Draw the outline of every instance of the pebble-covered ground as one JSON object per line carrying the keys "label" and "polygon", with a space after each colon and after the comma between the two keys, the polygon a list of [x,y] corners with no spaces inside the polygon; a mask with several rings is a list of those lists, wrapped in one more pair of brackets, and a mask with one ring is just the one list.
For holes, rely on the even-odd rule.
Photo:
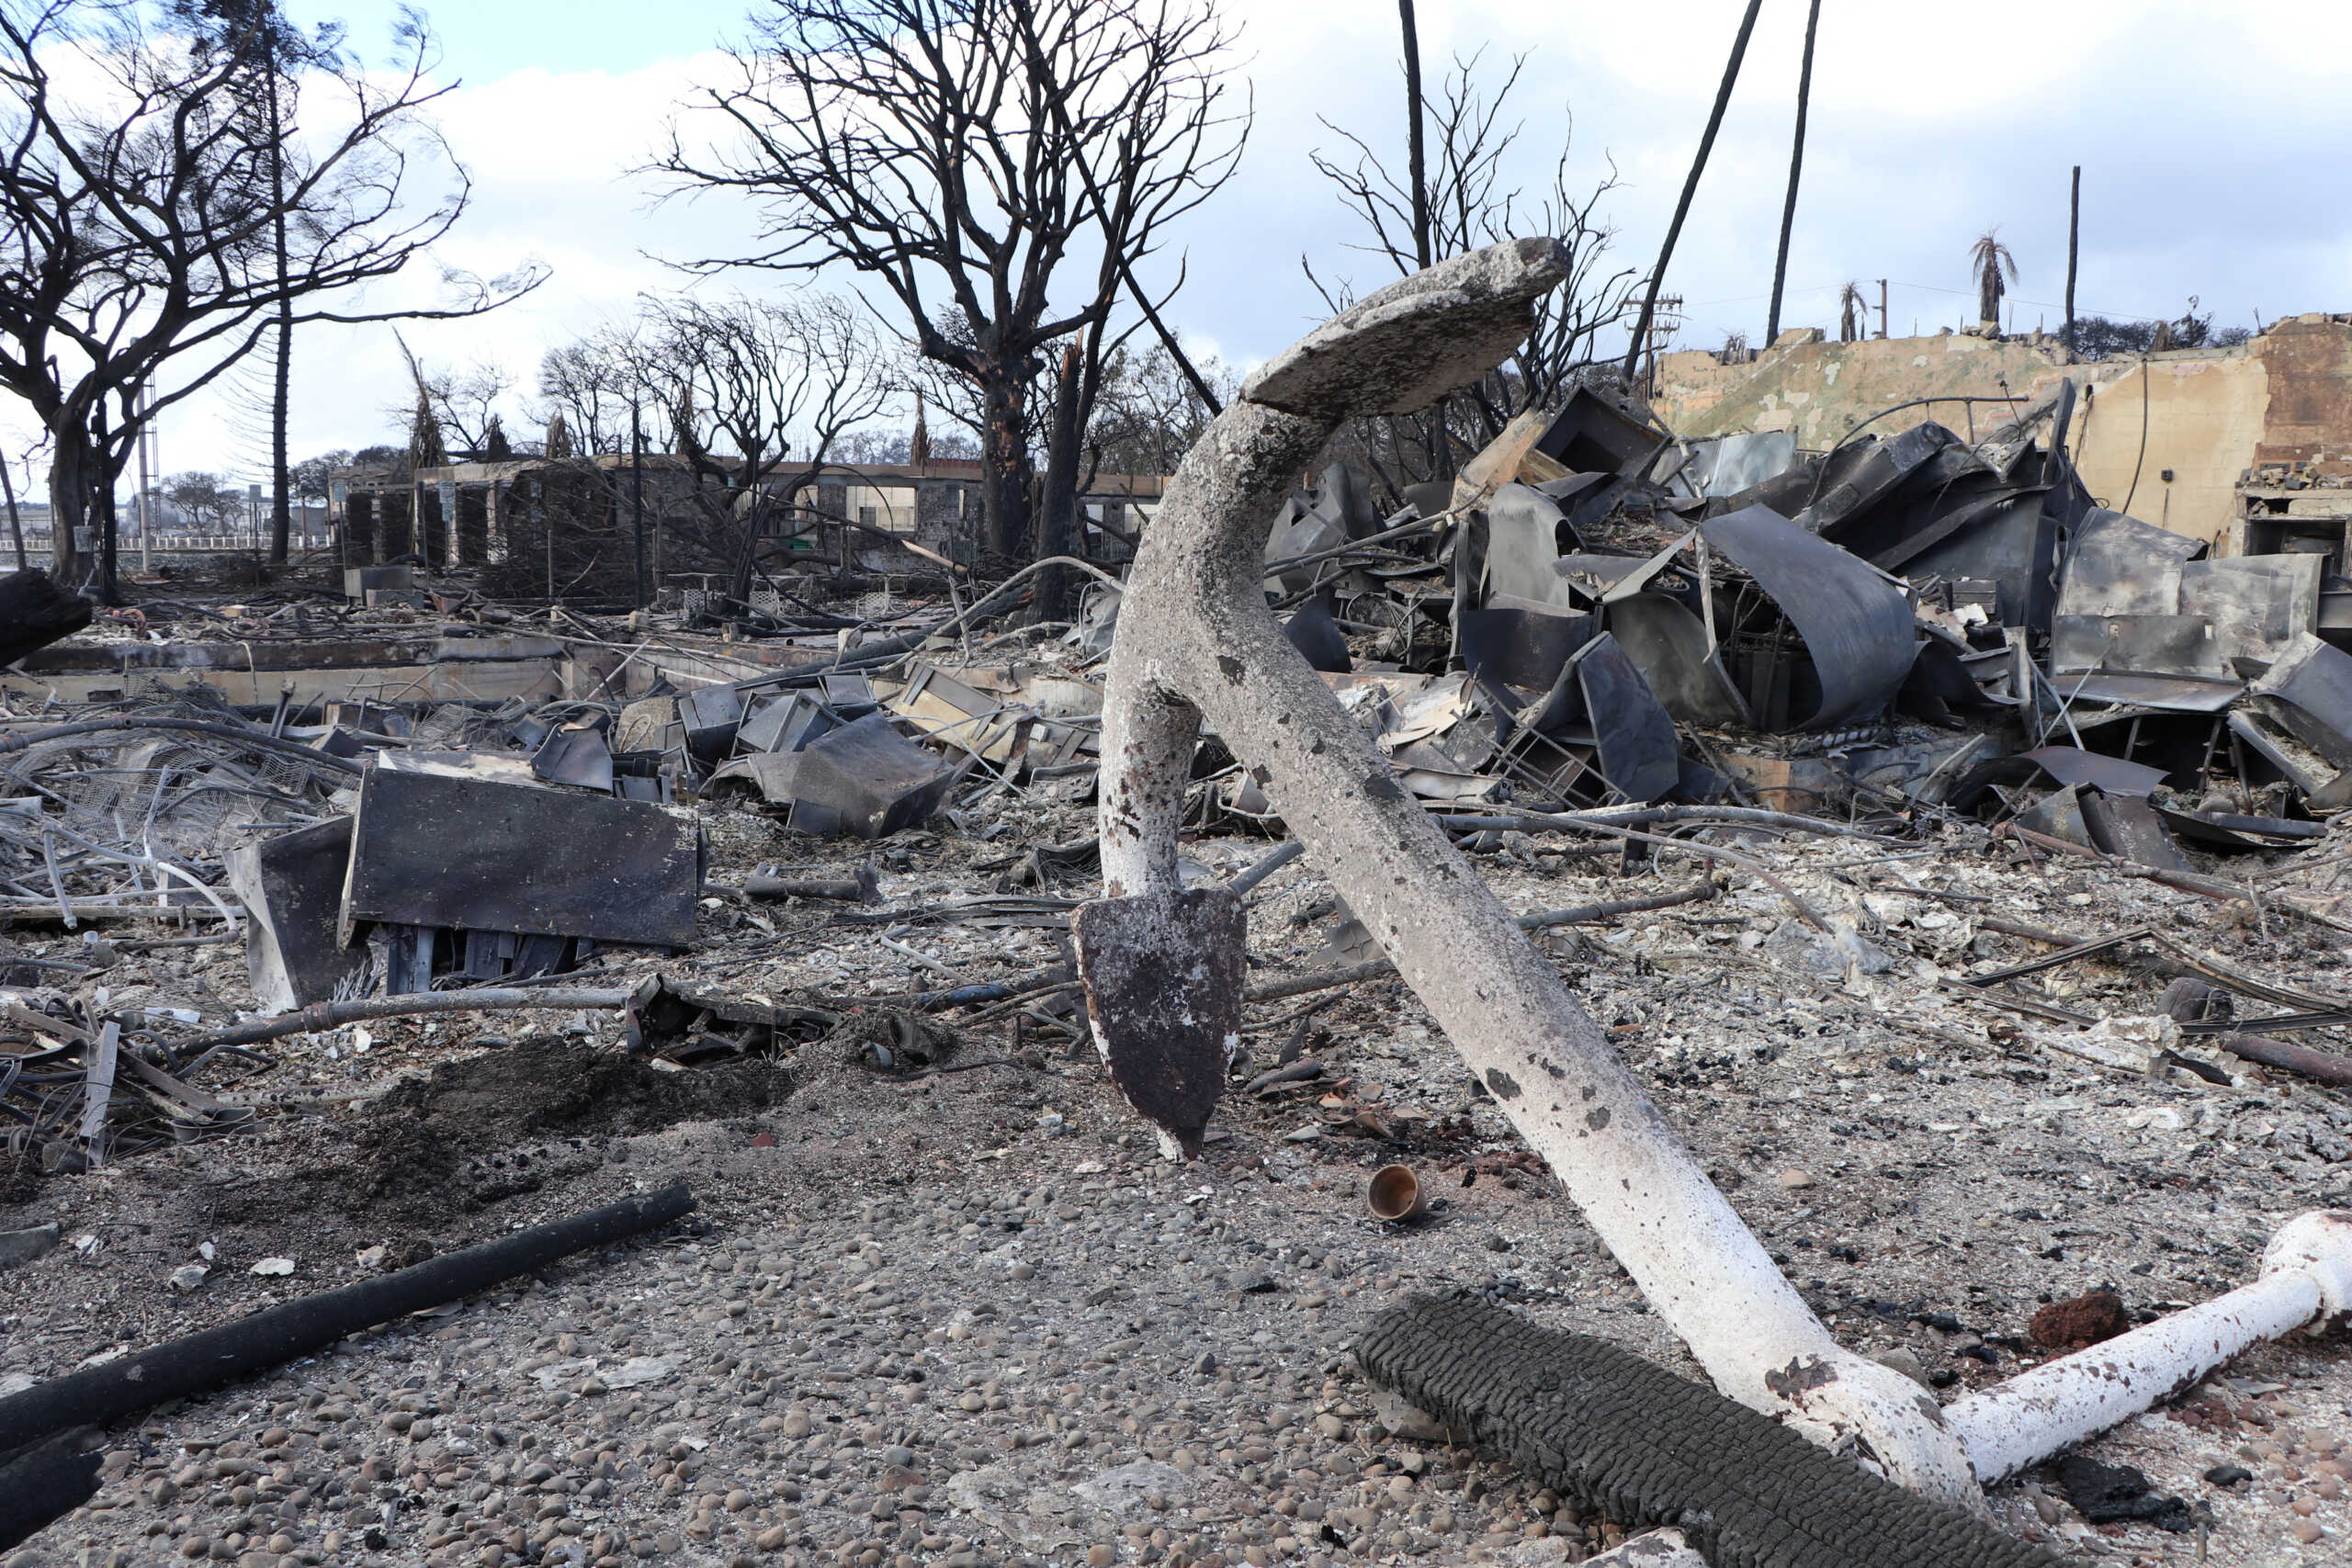
{"label": "pebble-covered ground", "polygon": [[[1410,1290],[1463,1285],[1697,1372],[1405,991],[1374,981],[1302,1018],[1312,995],[1253,1008],[1247,1077],[1295,1042],[1321,1077],[1227,1100],[1204,1161],[1168,1164],[1055,1015],[966,1022],[947,1072],[888,1077],[836,1040],[721,1072],[619,1063],[610,1018],[538,1014],[376,1024],[272,1047],[273,1068],[212,1089],[277,1097],[251,1135],[153,1153],[85,1175],[17,1178],[8,1224],[60,1220],[70,1244],[0,1274],[0,1374],[30,1379],[683,1176],[700,1203],[686,1224],[355,1338],[267,1377],[114,1427],[100,1495],[6,1561],[7,1568],[85,1564],[900,1564],[1573,1562],[1617,1538],[1376,1400],[1347,1355],[1362,1316]],[[2325,991],[2342,983],[2334,932],[2064,865],[2035,872],[1972,848],[1890,864],[1861,845],[1748,846],[1868,945],[1829,963],[1769,886],[1735,874],[1723,897],[1553,935],[1561,969],[1833,1331],[1951,1398],[2046,1356],[2027,1332],[2037,1308],[2105,1285],[2143,1317],[2244,1282],[2271,1230],[2294,1212],[2352,1200],[2352,1114],[2343,1095],[2235,1064],[2231,1085],[2118,1074],[2052,1045],[2061,1028],[1952,993],[1952,978],[2046,950],[1977,928],[1982,911],[2086,934],[2147,920],[2276,981]],[[2296,1337],[2257,1351],[2090,1447],[2195,1510],[2191,1529],[2090,1525],[2037,1479],[1997,1491],[2002,1523],[2085,1561],[2266,1565],[2341,1562],[2352,1539],[2352,1361],[2343,1338]],[[1053,962],[1051,929],[936,923],[920,911],[986,891],[1021,848],[1083,837],[1082,816],[1007,807],[951,834],[900,835],[881,862],[895,925],[842,924],[840,906],[708,904],[706,948],[664,972],[779,1000],[989,981]],[[1648,871],[1517,841],[1481,863],[1513,908],[1553,908],[1689,884],[1689,862]],[[118,1000],[224,1011],[247,995],[231,951],[202,946],[125,955],[104,976]],[[1302,863],[1267,882],[1252,912],[1253,978],[1305,972],[1330,933],[1325,885]],[[2163,981],[2136,949],[2034,976],[2035,996],[2104,1016],[2145,1016]],[[784,840],[754,818],[714,815],[718,881],[762,861],[849,864],[851,849]],[[1425,1220],[1385,1227],[1364,1213],[1365,1179],[1392,1160],[1413,1165],[1440,1201]],[[1212,839],[1191,851],[1212,872],[1248,865],[1264,842]],[[639,959],[586,979],[621,985],[654,965]]]}

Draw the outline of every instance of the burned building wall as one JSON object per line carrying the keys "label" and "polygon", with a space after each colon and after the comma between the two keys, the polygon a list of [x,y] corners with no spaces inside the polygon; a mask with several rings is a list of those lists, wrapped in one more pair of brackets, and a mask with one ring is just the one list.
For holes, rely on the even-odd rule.
{"label": "burned building wall", "polygon": [[2066,443],[2093,497],[2187,536],[2211,541],[2222,555],[2235,552],[2241,482],[2257,466],[2338,463],[2352,472],[2352,317],[2314,312],[2282,321],[2243,345],[2169,351],[2140,358],[2074,364],[2051,337],[1995,341],[1963,334],[1855,342],[1785,341],[1748,364],[1726,366],[1703,351],[1662,356],[1655,410],[1674,430],[1691,438],[1745,431],[1790,430],[1804,449],[1826,449],[1864,421],[1901,403],[1926,400],[1870,424],[1871,433],[1890,436],[1930,420],[1963,435],[1983,433],[2072,378],[2081,393]]}
{"label": "burned building wall", "polygon": [[[1888,436],[1929,420],[1968,437],[1973,418],[1981,433],[2008,417],[2008,400],[2030,400],[2040,387],[2068,372],[2055,345],[1961,334],[1854,342],[1792,341],[1784,333],[1782,342],[1749,363],[1726,366],[1704,350],[1663,355],[1652,409],[1671,429],[1691,437],[1756,431],[1790,430],[1805,449],[1825,449],[1871,415],[1913,399],[1933,400],[1872,423],[1871,430]],[[2104,367],[2075,367],[2071,373],[2102,381]],[[2119,377],[2131,367],[2116,365],[2110,374]]]}
{"label": "burned building wall", "polygon": [[[564,596],[624,601],[633,598],[636,578],[636,538],[625,487],[616,489],[613,474],[589,468],[544,465],[514,478],[499,497],[504,539],[503,558],[486,561],[481,568],[481,590],[492,596],[533,599]],[[648,571],[659,571],[658,529],[648,516]]]}
{"label": "burned building wall", "polygon": [[2188,536],[2216,542],[2225,534],[2235,513],[2234,487],[2261,441],[2270,400],[2266,343],[2228,349],[2177,351],[2129,365],[2120,378],[2090,388],[2077,408],[2068,441],[2085,484],[2099,502]]}

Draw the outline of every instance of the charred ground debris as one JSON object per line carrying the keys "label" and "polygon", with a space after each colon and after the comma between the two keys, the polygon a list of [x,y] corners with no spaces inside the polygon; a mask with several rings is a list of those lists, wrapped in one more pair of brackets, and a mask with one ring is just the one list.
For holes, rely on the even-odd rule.
{"label": "charred ground debris", "polygon": [[[1264,770],[1205,734],[1182,784],[1184,897],[1231,902],[1233,1048],[1186,1063],[1182,1038],[1106,1069],[1089,1022],[1130,1005],[1071,949],[1072,914],[1101,893],[1104,685],[1132,551],[1100,535],[1075,622],[1026,625],[1023,587],[847,529],[786,581],[684,580],[651,611],[528,595],[554,545],[497,577],[521,473],[452,474],[447,512],[415,488],[350,509],[345,559],[233,593],[192,582],[98,620],[15,578],[45,645],[4,672],[0,1107],[11,1124],[5,1362],[17,1390],[328,1289],[363,1289],[537,1220],[691,1182],[697,1210],[630,1251],[585,1255],[370,1330],[285,1348],[306,1359],[196,1404],[107,1410],[96,1498],[31,1542],[25,1562],[636,1562],[1577,1560],[1697,1502],[1613,1493],[1587,1468],[1513,1447],[1507,1411],[1406,1409],[1348,1359],[1365,1312],[1413,1288],[1460,1287],[1694,1371],[1504,1112],[1496,1078],[1464,1066],[1269,796]],[[2233,558],[2096,502],[2067,457],[2072,384],[1971,442],[1931,422],[1803,453],[1786,434],[1679,440],[1634,402],[1584,389],[1385,511],[1344,464],[1306,475],[1263,536],[1265,601],[1417,807],[1476,863],[1818,1317],[1943,1404],[2240,1285],[2286,1215],[2349,1202],[2343,809],[2352,803],[2352,636],[2343,537]],[[2339,1342],[2259,1339],[2245,1357],[1990,1500],[2009,1540],[2120,1561],[2320,1562],[2344,1540],[2347,1380]],[[1363,1213],[1368,1179],[1403,1165],[1420,1192],[1400,1224]],[[1691,1531],[1714,1562],[1758,1549]]]}

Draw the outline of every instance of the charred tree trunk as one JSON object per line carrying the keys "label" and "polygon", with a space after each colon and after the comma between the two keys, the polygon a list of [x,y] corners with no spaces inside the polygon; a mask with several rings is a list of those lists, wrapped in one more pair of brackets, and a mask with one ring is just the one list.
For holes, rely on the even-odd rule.
{"label": "charred tree trunk", "polygon": [[266,62],[266,104],[271,133],[271,174],[274,206],[274,248],[279,299],[277,306],[272,411],[272,467],[273,492],[269,561],[277,566],[287,562],[289,551],[290,509],[288,437],[292,303],[287,292],[288,230],[284,192],[283,134],[277,81],[278,62],[273,58]]}
{"label": "charred tree trunk", "polygon": [[[1081,423],[1080,416],[1085,370],[1080,346],[1075,341],[1066,349],[1053,412],[1048,465],[1041,495],[1036,555],[1041,559],[1071,553],[1070,545],[1077,535],[1076,513]],[[1069,619],[1070,591],[1068,570],[1059,566],[1047,568],[1038,574],[1032,619],[1037,623]]]}
{"label": "charred tree trunk", "polygon": [[62,584],[79,585],[87,567],[76,542],[76,529],[89,525],[95,495],[104,468],[102,457],[91,448],[86,434],[76,420],[65,419],[51,425],[54,443],[51,468],[51,573]]}
{"label": "charred tree trunk", "polygon": [[12,663],[36,649],[87,626],[93,615],[90,602],[60,587],[49,575],[37,570],[17,571],[0,578],[0,665]]}
{"label": "charred tree trunk", "polygon": [[94,498],[98,550],[98,598],[109,606],[123,604],[118,572],[119,529],[114,489],[119,471],[110,458],[110,445],[102,401],[94,418],[93,441],[98,454],[97,488]]}
{"label": "charred tree trunk", "polygon": [[1421,69],[1414,0],[1399,0],[1404,66],[1408,101],[1408,177],[1411,188],[1416,259],[1424,270],[1433,264],[1426,165],[1424,106],[1421,84]]}
{"label": "charred tree trunk", "polygon": [[984,388],[984,428],[982,432],[984,461],[983,496],[987,549],[1007,562],[1020,563],[1029,558],[1031,481],[1034,476],[1027,447],[1024,414],[1026,385],[1008,375],[992,378]]}

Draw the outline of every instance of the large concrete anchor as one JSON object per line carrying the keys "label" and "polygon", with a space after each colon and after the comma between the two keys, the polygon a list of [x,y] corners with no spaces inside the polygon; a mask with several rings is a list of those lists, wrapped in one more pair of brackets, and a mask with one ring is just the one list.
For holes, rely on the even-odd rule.
{"label": "large concrete anchor", "polygon": [[1364,299],[1268,363],[1188,453],[1146,536],[1125,595],[1105,689],[1100,832],[1107,897],[1081,908],[1074,924],[1094,1033],[1114,1078],[1140,1111],[1195,1154],[1239,1029],[1243,920],[1238,899],[1216,888],[1183,890],[1178,870],[1178,830],[1195,740],[1204,722],[1242,761],[1330,883],[1371,930],[1474,1071],[1721,1391],[1840,1451],[1857,1452],[1913,1490],[1982,1508],[1980,1485],[2145,1407],[2263,1335],[2352,1308],[2352,1217],[2308,1217],[2259,1293],[2264,1311],[2235,1312],[2235,1294],[2199,1310],[2195,1330],[2156,1338],[2164,1322],[2031,1372],[2014,1398],[1980,1394],[1964,1427],[1909,1379],[1839,1346],[1808,1309],[1481,879],[1392,775],[1389,765],[1278,629],[1262,592],[1262,531],[1295,477],[1347,417],[1419,411],[1500,363],[1531,331],[1532,302],[1562,281],[1564,253],[1552,240],[1522,240],[1454,258]]}

